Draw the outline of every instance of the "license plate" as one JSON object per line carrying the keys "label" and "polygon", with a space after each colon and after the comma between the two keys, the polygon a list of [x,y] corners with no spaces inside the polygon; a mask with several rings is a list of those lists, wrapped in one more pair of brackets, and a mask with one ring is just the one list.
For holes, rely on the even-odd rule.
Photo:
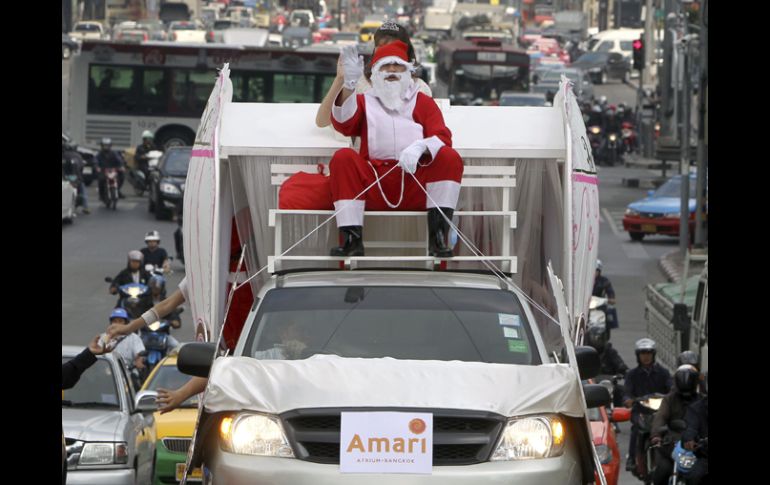
{"label": "license plate", "polygon": [[92,174],[92,169],[90,166],[86,166],[84,167],[83,168],[83,174],[89,175]]}
{"label": "license plate", "polygon": [[[195,468],[192,473],[188,475],[188,482],[193,481],[202,481],[202,468]],[[181,481],[183,477],[186,463],[176,463],[176,481]]]}
{"label": "license plate", "polygon": [[657,232],[656,231],[656,225],[652,224],[642,224],[641,227],[642,232],[651,233]]}
{"label": "license plate", "polygon": [[477,61],[498,62],[505,62],[506,58],[506,53],[486,52],[478,52],[477,55]]}

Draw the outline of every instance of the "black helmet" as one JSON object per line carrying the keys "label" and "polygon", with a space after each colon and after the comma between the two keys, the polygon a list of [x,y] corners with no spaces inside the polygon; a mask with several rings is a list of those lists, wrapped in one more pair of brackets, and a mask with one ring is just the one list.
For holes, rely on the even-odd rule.
{"label": "black helmet", "polygon": [[696,353],[692,351],[688,350],[681,353],[677,358],[677,367],[687,364],[691,365],[698,368],[698,357]]}
{"label": "black helmet", "polygon": [[687,398],[694,397],[696,393],[700,379],[700,374],[694,366],[689,364],[684,364],[677,369],[674,375],[675,390],[682,396]]}
{"label": "black helmet", "polygon": [[596,351],[600,354],[603,352],[607,342],[606,328],[604,324],[597,324],[599,325],[594,325],[588,329],[586,336],[586,344],[596,349]]}

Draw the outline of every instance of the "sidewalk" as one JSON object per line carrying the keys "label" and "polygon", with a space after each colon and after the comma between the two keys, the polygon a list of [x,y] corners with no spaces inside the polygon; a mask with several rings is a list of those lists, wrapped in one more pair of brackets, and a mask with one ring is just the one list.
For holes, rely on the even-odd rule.
{"label": "sidewalk", "polygon": [[[678,249],[665,254],[659,261],[659,265],[668,280],[675,283],[680,282],[684,274],[685,268],[685,262],[684,257]],[[701,261],[694,261],[691,259],[688,273],[688,277],[700,274],[705,267],[705,263]],[[691,249],[691,255],[708,255],[708,248],[699,250],[697,249]]]}

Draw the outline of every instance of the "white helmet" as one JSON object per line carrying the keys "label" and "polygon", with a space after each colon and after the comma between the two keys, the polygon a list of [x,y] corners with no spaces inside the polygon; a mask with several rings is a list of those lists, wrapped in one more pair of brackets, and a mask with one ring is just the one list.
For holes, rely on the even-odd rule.
{"label": "white helmet", "polygon": [[127,260],[132,261],[137,261],[142,262],[144,257],[141,251],[135,250],[129,251]]}
{"label": "white helmet", "polygon": [[638,340],[635,344],[635,351],[638,355],[639,352],[645,351],[656,352],[656,345],[655,341],[649,338],[643,338]]}
{"label": "white helmet", "polygon": [[146,242],[152,241],[156,241],[160,242],[160,236],[158,231],[154,230],[147,232],[145,237],[144,240]]}
{"label": "white helmet", "polygon": [[597,259],[596,262],[596,269],[600,271],[603,269],[603,265],[601,260],[599,259]]}

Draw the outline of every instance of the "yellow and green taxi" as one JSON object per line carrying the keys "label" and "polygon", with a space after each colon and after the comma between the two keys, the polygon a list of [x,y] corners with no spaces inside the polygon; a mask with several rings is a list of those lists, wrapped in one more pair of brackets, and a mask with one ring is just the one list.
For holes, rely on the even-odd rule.
{"label": "yellow and green taxi", "polygon": [[374,34],[377,29],[382,25],[382,21],[368,21],[370,22],[365,22],[361,25],[359,34],[360,42],[368,42],[374,40]]}
{"label": "yellow and green taxi", "polygon": [[[157,433],[156,454],[156,462],[152,485],[174,484],[181,481],[183,475],[188,449],[190,445],[197,418],[198,396],[194,396],[186,401],[177,409],[162,415],[156,411],[154,415]],[[167,357],[160,361],[147,378],[141,390],[176,389],[185,384],[191,377],[180,372],[177,368],[177,354],[172,351]],[[188,478],[188,482],[201,480],[201,470],[196,468]]]}

